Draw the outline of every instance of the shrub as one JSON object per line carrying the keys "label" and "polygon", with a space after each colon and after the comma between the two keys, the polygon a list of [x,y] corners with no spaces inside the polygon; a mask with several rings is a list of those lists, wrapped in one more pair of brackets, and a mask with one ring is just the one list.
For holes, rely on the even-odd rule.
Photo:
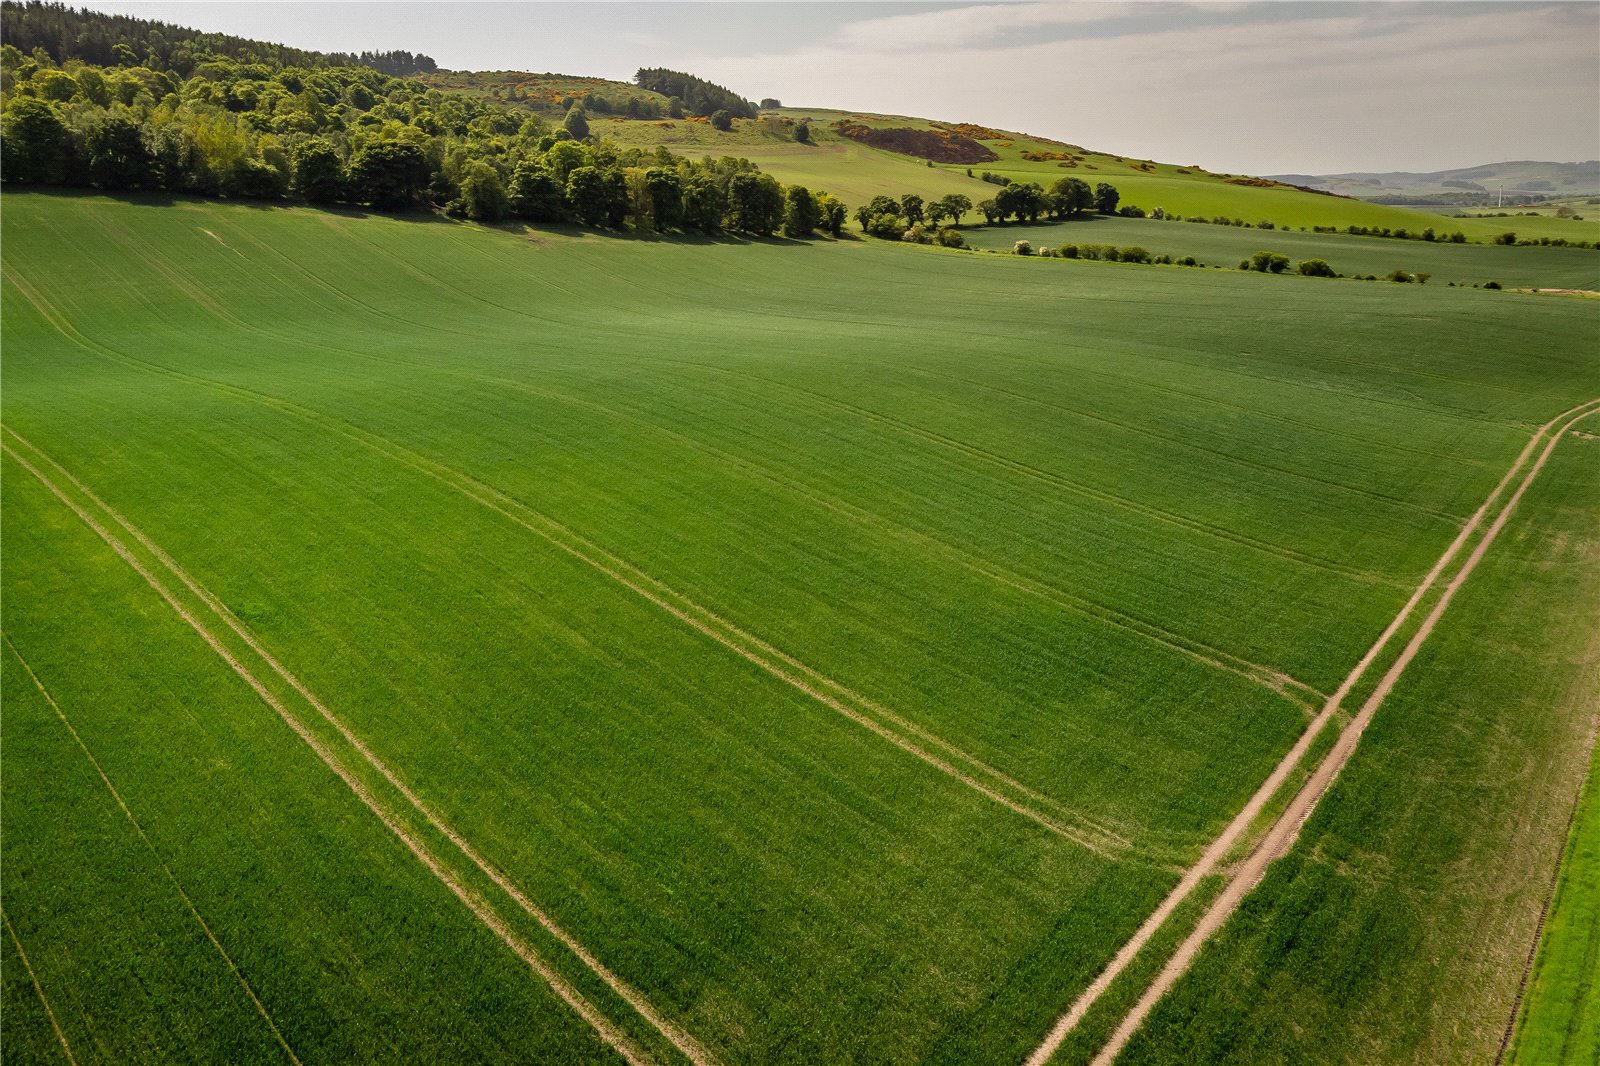
{"label": "shrub", "polygon": [[899,240],[907,229],[907,224],[898,214],[883,213],[869,217],[865,222],[863,228],[868,235],[884,239]]}
{"label": "shrub", "polygon": [[938,231],[937,238],[938,243],[944,247],[961,249],[967,246],[964,237],[957,229],[946,227]]}
{"label": "shrub", "polygon": [[1517,240],[1515,232],[1506,232],[1499,235],[1494,238],[1494,243],[1498,245],[1515,245]]}
{"label": "shrub", "polygon": [[1432,274],[1428,272],[1416,272],[1413,276],[1417,284],[1426,284]]}
{"label": "shrub", "polygon": [[1031,243],[1027,240],[1019,240],[1014,245],[1013,250],[1014,254],[1026,256],[1033,254],[1033,249]]}
{"label": "shrub", "polygon": [[1253,255],[1244,268],[1262,272],[1281,273],[1289,266],[1289,259],[1285,256],[1267,251],[1259,251]]}
{"label": "shrub", "polygon": [[1183,256],[1177,260],[1177,265],[1188,267],[1194,267],[1198,265],[1194,256]]}
{"label": "shrub", "polygon": [[1297,267],[1298,273],[1303,276],[1314,277],[1332,277],[1336,275],[1331,266],[1321,259],[1308,259],[1300,262]]}
{"label": "shrub", "polygon": [[1062,246],[1059,250],[1060,254],[1063,258],[1074,259],[1079,258],[1079,249],[1077,245],[1068,244]]}
{"label": "shrub", "polygon": [[1397,269],[1384,276],[1384,280],[1399,283],[1411,283],[1414,279],[1410,273]]}
{"label": "shrub", "polygon": [[732,129],[733,118],[729,111],[723,109],[719,109],[710,116],[710,124],[716,129],[720,131],[726,132]]}
{"label": "shrub", "polygon": [[911,243],[922,244],[930,244],[933,240],[933,235],[924,223],[918,222],[905,229],[901,236],[901,240]]}
{"label": "shrub", "polygon": [[1141,246],[1131,246],[1119,249],[1119,257],[1121,261],[1135,263],[1151,263],[1151,254]]}
{"label": "shrub", "polygon": [[1502,289],[1502,285],[1498,282],[1492,280],[1483,284],[1483,288],[1488,289],[1498,290]]}

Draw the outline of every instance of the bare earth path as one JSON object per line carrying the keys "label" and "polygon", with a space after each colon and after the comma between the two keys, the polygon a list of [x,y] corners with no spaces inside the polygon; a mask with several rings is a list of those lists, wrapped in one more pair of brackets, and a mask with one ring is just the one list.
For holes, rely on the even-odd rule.
{"label": "bare earth path", "polygon": [[1592,400],[1566,411],[1538,429],[1504,476],[1458,534],[1403,607],[1258,790],[1102,972],[1058,1020],[1044,1040],[1026,1060],[1028,1066],[1046,1066],[1072,1030],[1202,880],[1211,875],[1294,770],[1323,727],[1336,715],[1344,697],[1356,686],[1487,516],[1490,510],[1548,435],[1548,442],[1483,537],[1357,715],[1248,858],[1234,870],[1227,885],[1095,1059],[1095,1066],[1110,1064],[1168,988],[1189,968],[1203,943],[1223,924],[1272,861],[1287,851],[1313,807],[1347,763],[1367,723],[1433,629],[1454,594],[1484,554],[1568,427],[1600,409],[1600,400]]}

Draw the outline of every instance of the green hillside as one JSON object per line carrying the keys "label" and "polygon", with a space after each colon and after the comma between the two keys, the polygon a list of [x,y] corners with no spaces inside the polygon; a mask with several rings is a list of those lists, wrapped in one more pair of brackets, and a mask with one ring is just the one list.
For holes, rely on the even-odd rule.
{"label": "green hillside", "polygon": [[[1114,184],[1122,193],[1122,203],[1184,215],[1241,217],[1252,224],[1266,219],[1280,227],[1347,226],[1451,232],[1460,228],[1472,241],[1486,241],[1511,228],[1527,236],[1592,241],[1600,237],[1600,212],[1581,221],[1545,217],[1515,220],[1462,218],[1320,194],[1245,176],[1214,174],[1199,167],[1132,159],[1007,131],[986,130],[997,136],[973,138],[997,158],[990,162],[928,164],[930,160],[863,145],[832,128],[840,121],[876,129],[930,129],[942,124],[927,119],[790,107],[763,113],[760,120],[739,120],[728,134],[696,122],[665,124],[624,120],[595,123],[595,129],[623,144],[665,145],[676,151],[744,155],[785,183],[810,183],[856,204],[879,194],[901,195],[910,191],[931,198],[958,191],[976,200],[992,196],[996,187],[966,174],[988,171],[1018,181],[1034,181],[1046,186],[1064,176]],[[791,124],[807,121],[814,146],[794,144]],[[1026,160],[1023,153],[1070,156],[1066,159]]]}
{"label": "green hillside", "polygon": [[[977,255],[877,241],[635,240],[354,212],[9,190],[3,196],[5,737],[6,1045],[101,1059],[553,1061],[1017,1063],[1278,763],[1543,421],[1593,393],[1593,305],[1503,293]],[[1493,941],[1536,909],[1541,888],[1495,877],[1506,912],[1440,912],[1434,923]],[[1570,732],[1526,731],[1518,747],[1552,774],[1577,765]],[[1421,972],[1407,996],[1444,1016],[1461,988]],[[1441,699],[1426,729],[1451,738],[1489,736]],[[1482,626],[1516,589],[1493,584],[1459,613]],[[1469,803],[1429,841],[1449,856],[1479,811]],[[1469,976],[1509,1011],[1506,974],[1487,958]],[[1509,775],[1493,783],[1507,803],[1541,783]],[[1368,958],[1404,957],[1404,939],[1376,941]],[[1411,826],[1399,803],[1370,816]]]}

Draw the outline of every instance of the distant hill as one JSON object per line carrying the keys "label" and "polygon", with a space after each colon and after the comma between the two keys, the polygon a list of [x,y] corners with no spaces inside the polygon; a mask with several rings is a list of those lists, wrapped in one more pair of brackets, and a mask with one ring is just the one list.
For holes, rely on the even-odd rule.
{"label": "distant hill", "polygon": [[1507,205],[1600,196],[1600,161],[1568,162],[1517,160],[1435,172],[1356,172],[1322,175],[1292,174],[1270,176],[1276,180],[1379,203],[1407,203],[1481,205],[1498,201],[1503,191]]}

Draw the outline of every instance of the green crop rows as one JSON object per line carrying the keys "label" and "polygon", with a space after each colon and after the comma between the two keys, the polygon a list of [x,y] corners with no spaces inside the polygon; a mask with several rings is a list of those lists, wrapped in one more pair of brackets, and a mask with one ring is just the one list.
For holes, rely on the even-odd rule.
{"label": "green crop rows", "polygon": [[[1592,392],[1593,304],[1510,294],[1005,259],[873,243],[613,240],[296,209],[7,192],[4,237],[6,1043],[48,1057],[64,1038],[79,1061],[259,1059],[565,1061],[693,1055],[729,1062],[1019,1062],[1267,774],[1542,422]],[[575,997],[603,1019],[608,1041],[569,1005]]]}

